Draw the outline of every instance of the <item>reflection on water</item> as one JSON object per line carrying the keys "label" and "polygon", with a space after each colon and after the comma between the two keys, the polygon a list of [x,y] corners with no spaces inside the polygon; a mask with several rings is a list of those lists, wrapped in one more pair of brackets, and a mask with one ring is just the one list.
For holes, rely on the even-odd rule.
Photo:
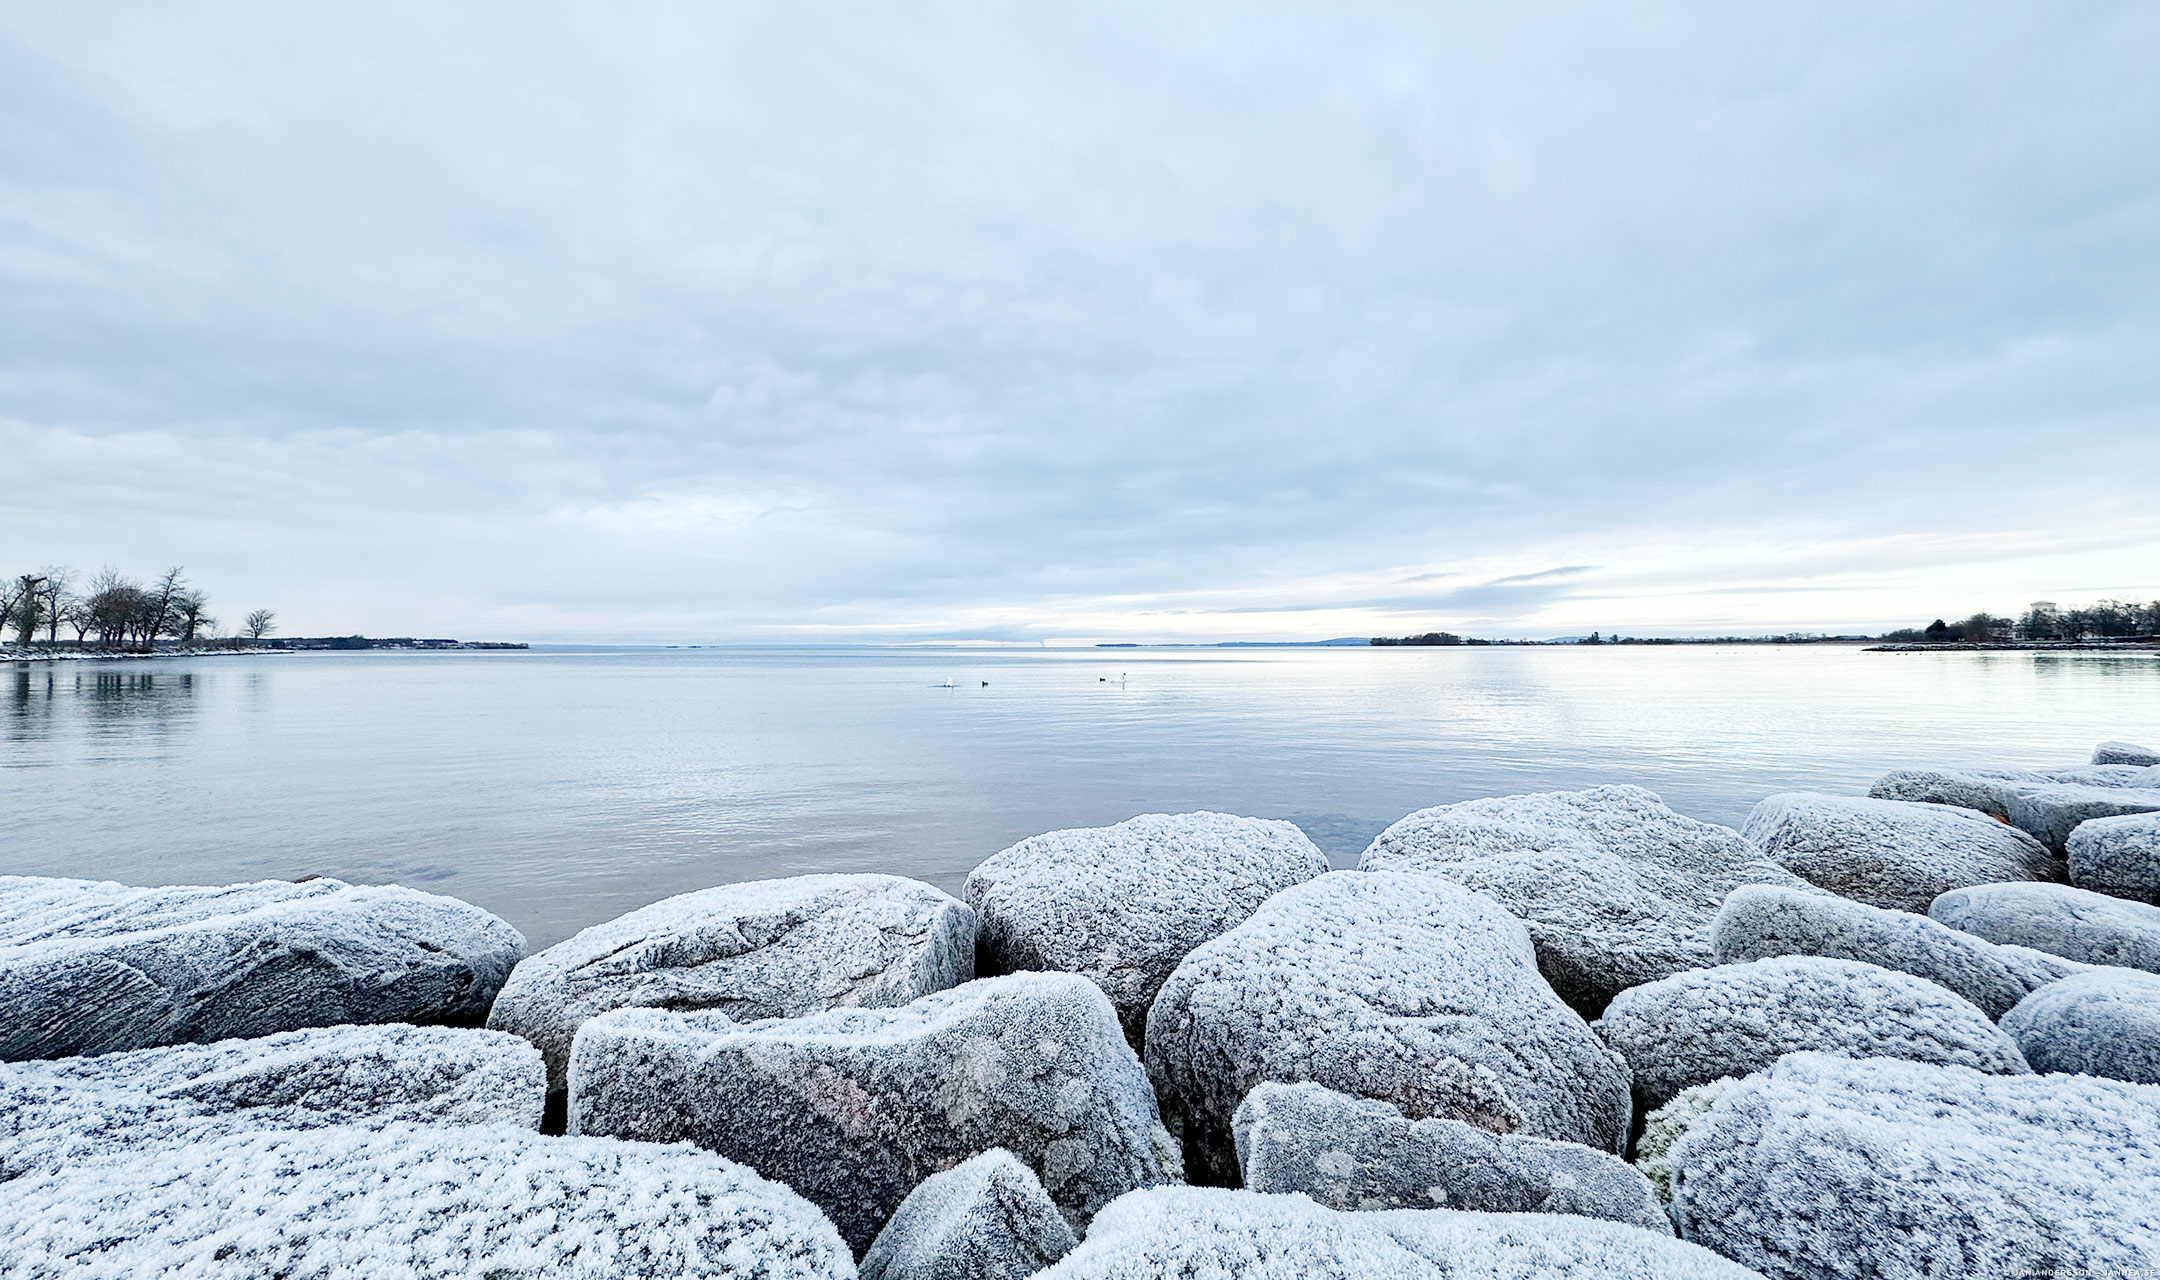
{"label": "reflection on water", "polygon": [[0,871],[177,883],[320,874],[411,883],[478,901],[523,927],[537,945],[664,895],[728,881],[817,870],[892,870],[956,888],[972,864],[1039,830],[1201,807],[1295,820],[1345,865],[1381,827],[1415,808],[1481,795],[1622,781],[1647,786],[1696,817],[1736,824],[1761,796],[1789,788],[1856,792],[1887,768],[1934,762],[2036,764],[2081,761],[2102,738],[2160,739],[2160,659],[2090,654],[1867,654],[1843,647],[1643,649],[944,651],[749,650],[297,655],[9,666],[0,715]]}

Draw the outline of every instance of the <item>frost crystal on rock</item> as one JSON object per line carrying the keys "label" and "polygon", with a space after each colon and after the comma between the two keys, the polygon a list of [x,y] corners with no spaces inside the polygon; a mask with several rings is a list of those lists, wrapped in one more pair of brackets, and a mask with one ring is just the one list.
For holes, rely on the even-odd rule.
{"label": "frost crystal on rock", "polygon": [[1712,948],[1719,963],[1728,964],[1792,954],[1861,961],[1928,979],[1969,1001],[1992,1018],[1999,1018],[2036,989],[2087,969],[2085,965],[2024,947],[2000,946],[1921,915],[1878,908],[1820,891],[1745,885],[1730,895],[1712,927]]}
{"label": "frost crystal on rock", "polygon": [[479,1030],[382,1025],[311,1029],[251,1039],[0,1065],[0,1182],[39,1167],[53,1169],[131,1149],[196,1142],[245,1131],[406,1122],[444,1125],[506,1123],[535,1129],[540,1119],[545,1080],[537,1051],[515,1036]]}
{"label": "frost crystal on rock", "polygon": [[1010,1153],[1000,1149],[986,1152],[925,1180],[910,1193],[864,1256],[860,1268],[862,1280],[1022,1280],[1061,1258],[1077,1244],[1070,1226],[1032,1172]]}
{"label": "frost crystal on rock", "polygon": [[1891,1057],[1930,1063],[1952,1063],[2001,1074],[2029,1071],[2014,1042],[1978,1008],[1933,982],[1866,963],[1810,957],[1780,957],[1689,972],[1625,992],[1612,1003],[1597,1029],[1628,1062],[1638,1097],[1646,1109],[1661,1107],[1685,1088],[1764,1069],[1786,1054],[1813,1050],[1858,1058]]}
{"label": "frost crystal on rock", "polygon": [[2160,905],[2160,812],[2090,818],[2073,829],[2066,842],[2070,879],[2079,888],[2153,905]]}
{"label": "frost crystal on rock", "polygon": [[2035,991],[2001,1020],[2002,1029],[2016,1040],[2035,1071],[2084,1074],[2160,1086],[2160,976],[2132,969],[2105,966]]}
{"label": "frost crystal on rock", "polygon": [[586,1022],[573,1047],[569,1106],[573,1132],[665,1141],[688,1139],[790,1185],[829,1213],[853,1248],[864,1249],[918,1182],[971,1156],[1001,1146],[1025,1161],[1076,1227],[1117,1194],[1178,1176],[1147,1080],[1101,990],[1079,975],[1036,973],[978,980],[895,1009],[840,1010],[740,1025],[719,1014],[621,1008]]}
{"label": "frost crystal on rock", "polygon": [[1421,873],[1447,877],[1497,901],[1528,923],[1542,970],[1556,991],[1583,1015],[1595,1017],[1620,990],[1710,963],[1708,928],[1725,896],[1740,883],[1801,883],[1795,876],[1768,863],[1733,829],[1695,821],[1668,808],[1651,792],[1634,786],[1603,786],[1586,790],[1482,799],[1418,811],[1377,836],[1360,861],[1360,869]]}
{"label": "frost crystal on rock", "polygon": [[1384,1100],[1411,1117],[1456,1118],[1493,1133],[1520,1133],[1618,1150],[1626,1138],[1630,1106],[1624,1065],[1544,982],[1524,924],[1489,899],[1438,876],[1342,870],[1273,896],[1248,920],[1191,953],[1162,988],[1148,1022],[1145,1058],[1167,1121],[1182,1139],[1193,1179],[1229,1184],[1239,1176],[1230,1122],[1248,1090],[1264,1081],[1313,1082],[1351,1095]]}
{"label": "frost crystal on rock", "polygon": [[1268,896],[1328,871],[1327,859],[1295,824],[1202,812],[1176,815],[1143,815],[1109,827],[1058,831],[1025,839],[974,868],[964,892],[980,918],[978,961],[984,974],[1044,969],[1084,974],[1103,988],[1118,1010],[1130,1043],[1141,1044],[1147,1013],[1161,984],[1188,952],[1248,917]]}
{"label": "frost crystal on rock", "polygon": [[966,905],[933,886],[895,875],[850,874],[800,876],[736,884],[671,897],[579,933],[519,963],[496,1001],[488,1026],[522,1035],[540,1048],[547,1061],[551,1090],[566,1089],[571,1042],[583,1021],[621,1006],[720,1011],[739,1021],[795,1016],[834,1008],[895,1006],[972,979],[976,920]]}
{"label": "frost crystal on rock", "polygon": [[122,1280],[151,1275],[273,1277],[291,1280],[397,1277],[401,1280],[535,1280],[556,1276],[644,1280],[738,1277],[748,1280],[851,1280],[852,1260],[831,1224],[802,1198],[708,1152],[590,1139],[549,1138],[512,1126],[426,1127],[399,1125],[247,1133],[34,1172],[7,1182],[0,1220],[0,1273],[29,1280],[46,1276]]}
{"label": "frost crystal on rock", "polygon": [[94,1054],[182,1043],[198,1043],[334,1024],[398,1022],[478,1024],[526,945],[508,923],[470,904],[397,886],[355,886],[328,879],[205,887],[134,888],[108,882],[0,876],[0,1061]]}
{"label": "frost crystal on rock", "polygon": [[2064,885],[2011,883],[1955,890],[1938,898],[1928,911],[1931,919],[1999,944],[2027,947],[2086,964],[2122,966],[2160,973],[2160,907],[2136,903]]}
{"label": "frost crystal on rock", "polygon": [[1043,1280],[1434,1280],[1761,1280],[1755,1273],[1688,1242],[1625,1224],[1565,1214],[1491,1214],[1438,1209],[1349,1212],[1322,1208],[1303,1196],[1180,1187],[1133,1192],[1106,1208],[1084,1242],[1057,1265],[1037,1275]]}
{"label": "frost crystal on rock", "polygon": [[1765,857],[1815,885],[1878,907],[1921,913],[1942,892],[1971,885],[2016,880],[2052,881],[2058,876],[2052,852],[2035,838],[1976,811],[1955,806],[1791,792],[1767,798],[1755,807],[1741,830]]}
{"label": "frost crystal on rock", "polygon": [[1801,1054],[1725,1087],[1670,1148],[1674,1220],[1682,1234],[1777,1280],[1877,1280],[1882,1277],[1938,1277],[1947,1280],[2028,1280],[2035,1276],[2143,1277],[2160,1268],[2160,1089],[2080,1076],[1995,1076],[1960,1067]]}
{"label": "frost crystal on rock", "polygon": [[1496,1135],[1457,1121],[1431,1118],[1411,1120],[1386,1103],[1351,1097],[1316,1085],[1263,1083],[1248,1093],[1232,1121],[1246,1189],[1264,1192],[1297,1192],[1334,1209],[1447,1208],[1496,1213],[1565,1213],[1621,1221],[1669,1234],[1670,1224],[1643,1175],[1617,1156],[1576,1144],[1515,1135]]}

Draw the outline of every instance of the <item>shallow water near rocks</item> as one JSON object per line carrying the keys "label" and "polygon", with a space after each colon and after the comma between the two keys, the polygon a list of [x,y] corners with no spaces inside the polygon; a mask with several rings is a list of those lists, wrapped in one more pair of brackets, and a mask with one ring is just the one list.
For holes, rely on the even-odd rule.
{"label": "shallow water near rocks", "polygon": [[0,873],[79,876],[153,885],[321,875],[411,885],[468,899],[506,916],[538,947],[663,896],[721,883],[806,872],[877,870],[920,877],[956,891],[973,864],[1031,833],[1198,807],[1297,821],[1338,865],[1351,865],[1372,835],[1413,809],[1483,795],[1627,782],[1652,788],[1683,813],[1736,826],[1760,797],[1793,788],[1858,793],[1887,769],[1922,764],[2048,765],[2083,762],[2101,739],[2160,740],[2160,659],[2147,655],[2022,652],[1875,654],[1848,647],[1557,648],[1124,650],[751,649],[305,654],[0,666]]}

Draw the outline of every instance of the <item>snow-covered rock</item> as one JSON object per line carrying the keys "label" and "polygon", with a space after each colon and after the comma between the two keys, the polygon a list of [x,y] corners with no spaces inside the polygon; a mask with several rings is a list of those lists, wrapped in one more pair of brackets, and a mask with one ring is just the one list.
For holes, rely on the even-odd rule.
{"label": "snow-covered rock", "polygon": [[541,1049],[547,1063],[551,1090],[565,1090],[572,1040],[585,1019],[623,1007],[721,1011],[739,1022],[793,1016],[834,1008],[896,1006],[972,979],[976,919],[966,905],[928,883],[880,873],[799,876],[735,884],[670,897],[579,933],[520,962],[498,997],[487,1025],[524,1036]]}
{"label": "snow-covered rock", "polygon": [[1444,875],[1501,903],[1528,924],[1542,970],[1556,991],[1584,1016],[1595,1016],[1620,990],[1709,963],[1708,926],[1727,893],[1742,882],[1799,883],[1790,874],[1767,864],[1738,832],[1678,815],[1647,790],[1631,786],[1604,786],[1581,791],[1482,799],[1417,811],[1388,828],[1364,851],[1360,869]]}
{"label": "snow-covered rock", "polygon": [[1973,809],[2008,822],[2010,796],[2021,790],[2053,785],[2072,785],[2114,788],[2153,785],[2148,770],[2134,766],[2096,765],[2038,769],[1949,768],[1896,770],[1875,781],[1868,794],[1873,798],[1949,805]]}
{"label": "snow-covered rock", "polygon": [[1360,1212],[1325,1209],[1303,1196],[1185,1187],[1133,1192],[1106,1208],[1081,1246],[1039,1277],[1045,1280],[1446,1280],[1762,1280],[1757,1274],[1684,1241],[1629,1225],[1566,1214],[1491,1214],[1435,1209]]}
{"label": "snow-covered rock", "polygon": [[1995,1076],[1959,1067],[1802,1054],[1786,1058],[1768,1071],[1722,1086],[1711,1108],[1693,1117],[1666,1155],[1672,1166],[1672,1215],[1681,1233],[1776,1280],[1878,1280],[1885,1277],[1925,1277],[1943,1280],[2028,1280],[2035,1276],[2130,1277],[2160,1272],[2160,1089],[2082,1076]]}
{"label": "snow-covered rock", "polygon": [[1001,1146],[1025,1161],[1076,1228],[1115,1195],[1176,1178],[1175,1154],[1157,1119],[1155,1099],[1105,995],[1079,975],[1034,973],[978,980],[892,1009],[846,1009],[740,1025],[721,1014],[622,1008],[587,1021],[573,1047],[569,1107],[572,1132],[664,1141],[688,1139],[786,1183],[827,1210],[853,1248],[864,1249],[917,1183],[973,1155]]}
{"label": "snow-covered rock", "polygon": [[2013,1041],[1975,1006],[1933,982],[1859,961],[1787,956],[1688,972],[1620,994],[1597,1025],[1607,1042],[1626,1059],[1645,1110],[1661,1107],[1685,1088],[1761,1070],[1787,1054],[1807,1051],[1963,1065],[1995,1073],[2023,1073],[2029,1069]]}
{"label": "snow-covered rock", "polygon": [[2092,763],[2096,765],[2122,765],[2140,767],[2160,766],[2160,751],[2134,744],[2118,741],[2110,741],[2099,744],[2092,756]]}
{"label": "snow-covered rock", "polygon": [[477,1025],[526,945],[521,935],[503,920],[467,903],[396,886],[356,886],[329,879],[206,887],[134,888],[109,882],[0,876],[0,1061],[102,1053],[347,1023],[407,1022]]}
{"label": "snow-covered rock", "polygon": [[1727,1077],[1682,1090],[1663,1106],[1652,1111],[1645,1117],[1642,1130],[1636,1139],[1635,1167],[1645,1175],[1662,1205],[1671,1203],[1673,1170],[1670,1157],[1671,1148],[1700,1115],[1710,1110],[1724,1090],[1739,1082],[1736,1078]]}
{"label": "snow-covered rock", "polygon": [[1520,1133],[1618,1150],[1626,1137],[1630,1108],[1624,1065],[1542,980],[1525,926],[1494,902],[1438,876],[1342,870],[1277,893],[1246,921],[1189,954],[1162,988],[1148,1021],[1146,1062],[1167,1122],[1182,1139],[1192,1179],[1230,1185],[1238,1176],[1231,1119],[1248,1091],[1263,1081],[1306,1082],[1394,1104],[1407,1116],[1457,1119],[1494,1133]]}
{"label": "snow-covered rock", "polygon": [[383,1025],[310,1029],[259,1038],[0,1065],[0,1182],[36,1167],[58,1167],[131,1149],[199,1141],[243,1131],[404,1122],[441,1125],[506,1123],[535,1129],[540,1121],[545,1078],[537,1052],[518,1037],[482,1030]]}
{"label": "snow-covered rock", "polygon": [[1200,812],[1176,815],[1142,815],[1109,827],[1058,831],[1025,839],[973,869],[964,894],[979,916],[978,963],[983,974],[1033,970],[1071,971],[1089,977],[1108,993],[1134,1045],[1142,1043],[1146,1016],[1160,986],[1186,953],[1243,920],[1270,895],[1328,871],[1328,861],[1293,823]]}
{"label": "snow-covered rock", "polygon": [[1071,1228],[1031,1170],[1006,1150],[996,1149],[973,1157],[951,1169],[928,1177],[909,1194],[860,1261],[861,1280],[1023,1280],[1067,1254],[1077,1243]]}
{"label": "snow-covered rock", "polygon": [[438,1127],[399,1125],[250,1132],[29,1173],[6,1183],[0,1215],[0,1275],[125,1280],[148,1276],[278,1277],[289,1280],[605,1277],[637,1280],[730,1276],[747,1280],[847,1280],[855,1274],[850,1255],[829,1221],[796,1194],[709,1153],[595,1139],[548,1138],[510,1125]]}
{"label": "snow-covered rock", "polygon": [[1625,1222],[1667,1233],[1671,1227],[1646,1178],[1617,1156],[1576,1144],[1515,1135],[1497,1135],[1451,1119],[1408,1119],[1390,1104],[1352,1097],[1310,1083],[1290,1085],[1269,1082],[1252,1089],[1238,1109],[1232,1122],[1246,1190],[1302,1194],[1335,1209],[1447,1208],[1494,1213],[1567,1213]]}
{"label": "snow-covered rock", "polygon": [[2000,944],[2028,947],[2089,965],[2115,965],[2160,973],[2160,907],[2137,903],[2065,885],[2008,883],[1956,890],[1939,897],[1929,909],[1930,917],[1951,927]]}
{"label": "snow-covered rock", "polygon": [[2035,1071],[2077,1073],[2160,1086],[2160,976],[2126,968],[2103,967],[2037,990],[2002,1019],[2001,1028],[2015,1039]]}
{"label": "snow-covered rock", "polygon": [[1920,977],[1941,985],[1998,1019],[2034,990],[2087,969],[2085,965],[2022,946],[2000,946],[1918,914],[1886,910],[1819,891],[1766,886],[1743,886],[1729,896],[1713,924],[1711,940],[1717,963],[1728,964],[1791,955],[1862,961]]}
{"label": "snow-covered rock", "polygon": [[2051,881],[2058,877],[2054,855],[2034,837],[1974,810],[1947,805],[1787,792],[1756,804],[1741,831],[1765,857],[1812,884],[1878,907],[1923,913],[1936,896],[1953,888],[2015,880]]}
{"label": "snow-covered rock", "polygon": [[2053,851],[2066,852],[2069,838],[2078,826],[2089,821],[2124,815],[2160,812],[2160,786],[2106,787],[2071,784],[2059,784],[2015,790],[2006,796],[2007,822],[2037,837]]}
{"label": "snow-covered rock", "polygon": [[2160,813],[2141,813],[2093,818],[2077,825],[2066,840],[2070,881],[2080,888],[2150,904],[2160,904]]}

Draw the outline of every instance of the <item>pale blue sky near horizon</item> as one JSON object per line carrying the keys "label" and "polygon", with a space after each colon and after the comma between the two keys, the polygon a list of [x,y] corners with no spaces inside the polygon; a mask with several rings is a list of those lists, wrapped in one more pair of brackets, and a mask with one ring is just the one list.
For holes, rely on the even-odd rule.
{"label": "pale blue sky near horizon", "polygon": [[1445,629],[1500,636],[1876,630],[1975,609],[2160,594],[2160,9],[2139,4],[1084,6],[95,5],[0,9],[0,568],[185,565],[224,618],[274,606],[290,631],[669,643],[1310,639]]}

